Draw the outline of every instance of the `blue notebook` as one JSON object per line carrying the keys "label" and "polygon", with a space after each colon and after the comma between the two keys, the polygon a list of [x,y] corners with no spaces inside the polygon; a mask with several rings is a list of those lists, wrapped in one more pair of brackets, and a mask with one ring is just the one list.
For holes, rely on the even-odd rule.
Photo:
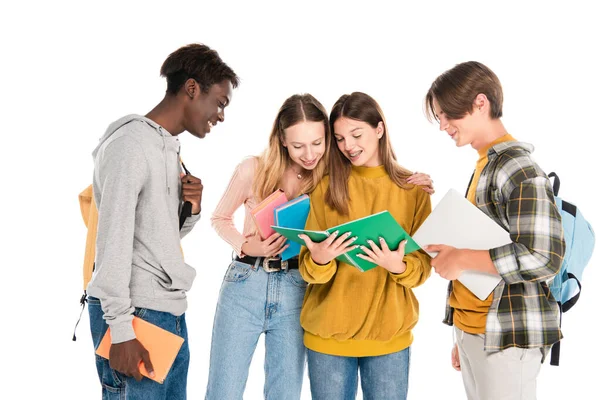
{"label": "blue notebook", "polygon": [[[276,207],[274,210],[274,222],[276,226],[287,228],[300,229],[304,229],[310,208],[309,195],[304,194],[288,202]],[[299,255],[301,244],[294,242],[288,240],[289,247],[281,254],[281,260],[287,260],[298,255]]]}

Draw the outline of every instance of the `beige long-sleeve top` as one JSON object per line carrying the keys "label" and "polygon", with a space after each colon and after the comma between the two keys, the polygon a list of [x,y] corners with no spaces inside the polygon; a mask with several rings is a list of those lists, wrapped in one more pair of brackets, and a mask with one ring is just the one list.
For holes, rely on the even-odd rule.
{"label": "beige long-sleeve top", "polygon": [[[242,246],[247,240],[247,238],[257,233],[257,229],[250,212],[258,203],[252,191],[252,186],[255,172],[258,162],[257,157],[252,157],[243,160],[236,168],[227,188],[216,208],[211,218],[211,222],[212,226],[220,237],[230,244],[239,257],[243,257]],[[242,204],[245,208],[245,213],[243,229],[243,234],[235,227],[233,216]]]}

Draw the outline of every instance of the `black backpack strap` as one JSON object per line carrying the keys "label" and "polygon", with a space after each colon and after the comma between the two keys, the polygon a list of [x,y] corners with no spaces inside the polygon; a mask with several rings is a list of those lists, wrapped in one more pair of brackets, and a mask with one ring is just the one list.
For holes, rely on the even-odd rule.
{"label": "black backpack strap", "polygon": [[[550,365],[555,366],[559,366],[560,350],[561,344],[560,339],[559,341],[553,344],[551,348],[551,356]],[[557,302],[557,303],[559,307],[559,327],[562,327],[562,322],[563,306],[561,302]]]}
{"label": "black backpack strap", "polygon": [[554,177],[553,188],[553,192],[555,196],[557,196],[559,192],[560,186],[560,180],[558,176],[557,176],[555,172],[551,172],[548,176],[550,178]]}
{"label": "black backpack strap", "polygon": [[581,292],[581,287],[582,287],[580,282],[574,274],[570,273],[567,274],[569,280],[570,279],[574,279],[577,284],[579,288],[579,292],[574,296],[562,305],[562,309],[561,307],[562,312],[566,312],[570,310],[577,302],[580,296]]}
{"label": "black backpack strap", "polygon": [[85,308],[85,304],[87,303],[87,293],[84,289],[84,293],[80,299],[80,304],[82,307],[79,318],[78,319],[74,328],[73,337],[72,336],[72,341],[76,341],[76,330],[79,323],[81,319],[83,312]]}
{"label": "black backpack strap", "polygon": [[[81,319],[83,312],[85,308],[85,304],[87,303],[87,292],[85,289],[83,294],[80,299],[80,304],[82,308],[78,319],[74,328],[74,330],[72,340],[76,342],[76,330],[79,323]],[[92,267],[92,272],[95,271],[95,262]]]}
{"label": "black backpack strap", "polygon": [[[186,219],[192,215],[192,206],[191,202],[187,201],[183,204],[183,205],[180,212],[179,219],[179,230],[181,230],[184,224]],[[189,171],[185,166],[185,165],[181,159],[180,158],[180,162],[184,170],[187,175],[191,175]]]}
{"label": "black backpack strap", "polygon": [[179,229],[181,230],[184,224],[186,219],[192,215],[192,206],[191,202],[187,201],[183,204],[179,217]]}
{"label": "black backpack strap", "polygon": [[[562,327],[562,316],[563,312],[566,312],[573,307],[579,299],[581,291],[581,283],[574,274],[568,272],[568,279],[574,279],[579,287],[579,292],[565,303],[557,302],[558,306],[559,306],[560,318],[559,326]],[[560,340],[552,346],[551,353],[551,357],[550,364],[554,366],[559,366],[560,350]]]}
{"label": "black backpack strap", "polygon": [[465,194],[465,198],[468,197],[468,193],[471,185],[473,181],[475,173],[475,170],[472,174],[468,184],[467,187]]}
{"label": "black backpack strap", "polygon": [[[551,356],[550,365],[555,366],[559,366],[560,351],[560,347],[561,343],[560,340],[552,345],[551,352]],[[560,324],[558,325],[562,326],[562,306],[560,302],[557,304],[559,305],[560,313]]]}

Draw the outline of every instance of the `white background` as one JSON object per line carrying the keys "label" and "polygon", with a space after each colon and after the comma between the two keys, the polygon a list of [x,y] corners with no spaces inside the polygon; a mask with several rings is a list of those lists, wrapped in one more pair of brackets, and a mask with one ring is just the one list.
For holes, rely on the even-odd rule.
{"label": "white background", "polygon": [[[226,121],[202,141],[182,133],[183,160],[204,183],[203,218],[183,243],[187,262],[198,269],[187,316],[192,356],[188,388],[189,398],[203,398],[206,385],[212,323],[219,288],[232,250],[213,232],[208,221],[238,161],[263,149],[279,105],[291,94],[310,91],[329,109],[341,94],[362,90],[378,100],[386,115],[392,140],[402,165],[413,170],[429,172],[435,181],[434,206],[450,187],[464,191],[477,156],[471,148],[456,149],[452,140],[424,118],[422,100],[432,81],[441,73],[462,61],[477,60],[494,69],[504,86],[504,122],[511,135],[536,145],[535,159],[548,172],[556,170],[562,179],[562,195],[580,207],[596,229],[600,229],[597,194],[599,167],[597,148],[599,103],[598,14],[589,3],[520,2],[425,2],[408,6],[366,1],[239,2],[101,2],[21,1],[18,6],[3,4],[0,14],[2,143],[0,149],[2,194],[0,207],[2,284],[1,290],[3,387],[18,390],[18,398],[92,399],[101,397],[86,312],[79,327],[77,343],[70,340],[78,314],[85,232],[76,195],[92,181],[92,150],[108,124],[127,113],[146,113],[161,100],[166,84],[159,76],[160,65],[170,52],[187,43],[202,42],[214,48],[243,80],[226,112]],[[564,317],[564,342],[560,368],[543,365],[538,381],[540,399],[588,399],[597,396],[599,350],[597,282],[600,278],[598,250],[584,276],[584,289],[578,305]],[[411,399],[464,398],[460,374],[450,367],[451,329],[442,324],[446,282],[435,275],[415,292],[421,304],[420,320],[414,332],[409,395]],[[252,362],[245,399],[262,399],[264,346],[261,339]],[[303,398],[310,399],[308,379],[304,381]]]}

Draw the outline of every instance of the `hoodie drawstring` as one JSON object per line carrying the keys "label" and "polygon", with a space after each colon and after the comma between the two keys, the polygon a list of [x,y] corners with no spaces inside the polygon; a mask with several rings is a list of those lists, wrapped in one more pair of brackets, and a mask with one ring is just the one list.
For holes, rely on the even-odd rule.
{"label": "hoodie drawstring", "polygon": [[168,195],[170,195],[170,188],[168,180],[168,170],[167,159],[166,140],[162,128],[160,128],[161,136],[163,143],[163,155],[165,167],[165,178],[167,190]]}

